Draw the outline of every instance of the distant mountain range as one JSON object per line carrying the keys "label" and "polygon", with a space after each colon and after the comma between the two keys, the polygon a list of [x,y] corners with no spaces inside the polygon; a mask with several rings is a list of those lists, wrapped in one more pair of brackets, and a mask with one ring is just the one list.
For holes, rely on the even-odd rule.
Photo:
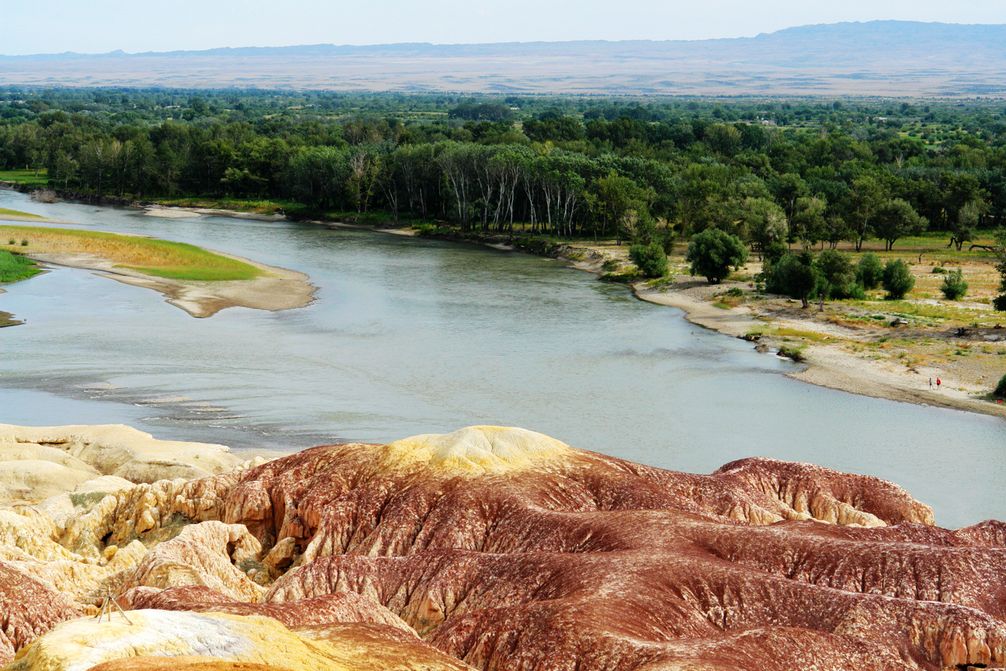
{"label": "distant mountain range", "polygon": [[945,97],[1006,96],[1006,25],[968,25],[888,21],[803,26],[748,38],[689,41],[588,41],[437,45],[421,43],[362,46],[317,45],[284,47],[256,47],[130,54],[119,52],[95,55],[69,53],[25,56],[0,56],[0,85],[311,89],[350,91],[631,94],[656,95],[837,95]]}

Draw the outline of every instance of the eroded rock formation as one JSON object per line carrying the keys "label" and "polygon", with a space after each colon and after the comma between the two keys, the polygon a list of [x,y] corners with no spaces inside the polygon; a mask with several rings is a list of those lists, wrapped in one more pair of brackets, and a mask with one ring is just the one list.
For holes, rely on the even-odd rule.
{"label": "eroded rock formation", "polygon": [[208,669],[227,668],[229,663],[239,662],[288,671],[384,671],[418,669],[433,671],[461,671],[467,667],[415,638],[380,632],[375,635],[365,626],[301,630],[300,634],[269,617],[153,610],[137,610],[100,622],[92,618],[74,620],[61,624],[30,646],[8,667],[7,671],[29,671],[63,669],[88,669],[109,662],[112,669],[149,669],[147,657],[181,657]]}
{"label": "eroded rock formation", "polygon": [[138,482],[150,482],[172,478],[193,479],[234,469],[241,461],[225,447],[218,445],[157,440],[148,434],[120,425],[95,426],[25,427],[0,424],[0,504],[37,502],[55,494],[74,492],[84,494],[95,491],[114,491]]}
{"label": "eroded rock formation", "polygon": [[158,609],[178,611],[209,612],[223,612],[238,615],[261,615],[271,617],[290,627],[300,627],[331,626],[343,623],[363,623],[391,627],[415,635],[415,631],[399,617],[373,599],[351,592],[332,593],[293,602],[241,602],[206,587],[175,587],[163,590],[144,586],[131,589],[125,592],[119,601],[123,607],[131,609]]}
{"label": "eroded rock formation", "polygon": [[25,573],[0,562],[0,660],[10,659],[15,652],[59,622],[80,615],[81,611],[71,601]]}
{"label": "eroded rock formation", "polygon": [[[798,668],[912,671],[963,668],[967,665],[1006,666],[1006,523],[992,522],[953,532],[934,527],[932,511],[889,482],[803,465],[753,458],[729,464],[709,476],[676,473],[577,450],[542,435],[516,429],[475,427],[444,436],[422,436],[382,446],[355,444],[320,447],[259,465],[195,478],[131,484],[92,497],[55,497],[34,506],[0,512],[0,559],[20,576],[37,575],[36,588],[73,595],[47,618],[41,616],[10,647],[16,650],[58,622],[97,605],[74,582],[113,592],[139,628],[124,637],[165,625],[223,631],[244,641],[274,636],[300,651],[298,641],[319,641],[328,668],[340,668],[343,643],[395,652],[376,667],[372,658],[356,657],[352,668],[452,668],[562,670],[722,669],[780,671]],[[300,668],[264,653],[237,657],[217,645],[194,649],[184,641],[154,635],[150,648],[120,647],[112,630],[74,620],[26,647],[10,670],[62,669],[97,646],[108,671],[143,668],[143,656],[188,655],[193,669],[232,668],[234,663]]]}

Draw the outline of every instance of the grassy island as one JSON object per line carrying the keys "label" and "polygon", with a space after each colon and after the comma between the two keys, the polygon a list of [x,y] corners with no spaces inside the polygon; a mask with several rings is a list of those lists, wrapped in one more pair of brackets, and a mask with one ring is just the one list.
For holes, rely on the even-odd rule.
{"label": "grassy island", "polygon": [[43,217],[35,214],[0,207],[0,219],[10,219],[8,218],[16,219],[39,220],[43,220]]}
{"label": "grassy island", "polygon": [[92,271],[123,283],[155,290],[164,295],[168,302],[196,317],[207,317],[229,307],[243,307],[273,311],[302,307],[312,302],[315,289],[304,274],[217,253],[189,244],[145,237],[79,229],[18,225],[0,225],[0,278],[6,270],[23,279],[38,271],[34,261]]}
{"label": "grassy island", "polygon": [[8,283],[15,282],[27,279],[39,273],[40,271],[35,263],[30,259],[22,255],[3,250],[0,250],[0,283]]}
{"label": "grassy island", "polygon": [[243,261],[211,252],[193,245],[150,238],[85,230],[22,226],[0,226],[0,250],[16,250],[31,255],[84,255],[97,257],[108,261],[116,267],[135,271],[147,275],[175,280],[200,281],[229,281],[254,279],[263,271]]}

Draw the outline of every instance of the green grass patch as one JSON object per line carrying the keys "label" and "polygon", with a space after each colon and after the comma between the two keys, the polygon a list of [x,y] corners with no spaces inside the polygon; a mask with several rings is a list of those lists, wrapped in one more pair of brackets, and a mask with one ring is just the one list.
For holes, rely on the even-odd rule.
{"label": "green grass patch", "polygon": [[8,283],[15,282],[27,279],[36,275],[41,271],[33,261],[19,254],[12,253],[5,250],[0,250],[0,283]]}
{"label": "green grass patch", "polygon": [[[858,318],[865,322],[872,321],[876,323],[888,322],[896,317],[901,317],[913,324],[919,323],[934,326],[945,324],[958,324],[982,326],[990,326],[1002,322],[1002,315],[991,310],[974,310],[945,303],[935,305],[928,303],[914,303],[910,301],[885,301],[881,304],[867,301],[848,301],[847,304],[867,311],[882,310],[880,314],[872,312],[867,316]],[[855,315],[846,315],[849,320],[856,320]]]}
{"label": "green grass patch", "polygon": [[108,260],[120,267],[134,270],[145,274],[169,279],[197,281],[227,281],[252,279],[260,275],[262,271],[246,262],[223,256],[190,244],[136,236],[132,236],[96,231],[23,226],[0,226],[0,251],[5,247],[11,250],[10,240],[18,241],[16,247],[26,253],[85,254]]}
{"label": "green grass patch", "polygon": [[[672,273],[668,275],[660,278],[652,279],[646,282],[646,286],[655,290],[662,290],[671,285],[674,284],[675,280]],[[606,260],[605,264],[607,264]]]}
{"label": "green grass patch", "polygon": [[600,278],[603,281],[615,283],[630,284],[643,278],[641,275],[635,268],[621,272],[611,272],[602,274]]}
{"label": "green grass patch", "polygon": [[44,218],[41,216],[16,210],[4,208],[0,208],[0,218],[12,217],[17,218],[41,220]]}
{"label": "green grass patch", "polygon": [[37,171],[29,169],[27,170],[0,170],[0,182],[9,182],[27,186],[40,187],[44,187],[48,185],[48,178],[47,173],[44,169]]}
{"label": "green grass patch", "polygon": [[108,492],[99,492],[75,493],[68,494],[73,507],[80,508],[85,508],[89,509],[108,496]]}
{"label": "green grass patch", "polygon": [[778,327],[772,331],[771,335],[784,338],[797,338],[818,343],[831,341],[833,337],[814,331],[797,329],[788,327]]}

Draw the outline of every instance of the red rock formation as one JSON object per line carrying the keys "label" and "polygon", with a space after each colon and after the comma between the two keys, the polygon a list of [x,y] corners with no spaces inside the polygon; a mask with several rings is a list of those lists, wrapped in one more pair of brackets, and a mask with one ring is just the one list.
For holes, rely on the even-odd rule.
{"label": "red rock formation", "polygon": [[[471,435],[453,438],[462,448],[435,441],[382,446],[350,445],[316,448],[248,471],[223,500],[224,521],[242,524],[295,567],[274,583],[265,601],[292,605],[331,594],[356,593],[370,596],[401,617],[435,646],[483,669],[638,669],[691,664],[696,668],[787,670],[813,663],[820,669],[933,669],[965,664],[1006,663],[1005,556],[1000,525],[953,532],[932,528],[932,512],[893,484],[811,466],[756,459],[735,462],[708,476],[668,472],[598,455],[551,447],[515,457],[512,443],[498,451],[491,434],[474,449]],[[504,435],[504,440],[534,442]]]}
{"label": "red rock formation", "polygon": [[57,623],[80,614],[80,610],[71,602],[24,573],[0,562],[0,665],[5,664],[12,659],[16,651],[47,631]]}
{"label": "red rock formation", "polygon": [[119,601],[123,608],[138,609],[152,609],[203,612],[222,612],[237,615],[259,615],[274,618],[292,629],[350,623],[362,623],[379,625],[400,630],[414,636],[414,631],[396,615],[373,600],[352,592],[329,594],[289,603],[250,603],[238,601],[205,587],[191,586],[161,590],[143,587],[131,589],[121,596]]}
{"label": "red rock formation", "polygon": [[[383,446],[353,444],[315,448],[252,469],[183,483],[157,483],[118,493],[68,525],[61,542],[100,557],[105,544],[140,538],[152,548],[129,580],[121,603],[129,608],[268,616],[309,639],[354,641],[401,651],[429,651],[415,635],[447,654],[485,671],[656,671],[666,669],[753,671],[829,670],[920,671],[979,665],[1006,666],[1006,523],[990,522],[954,532],[936,528],[931,510],[891,483],[807,465],[752,459],[731,463],[710,475],[679,474],[573,449],[538,434],[480,427],[443,437],[425,436]],[[121,669],[143,668],[138,658]],[[36,634],[52,624],[41,619]]]}

